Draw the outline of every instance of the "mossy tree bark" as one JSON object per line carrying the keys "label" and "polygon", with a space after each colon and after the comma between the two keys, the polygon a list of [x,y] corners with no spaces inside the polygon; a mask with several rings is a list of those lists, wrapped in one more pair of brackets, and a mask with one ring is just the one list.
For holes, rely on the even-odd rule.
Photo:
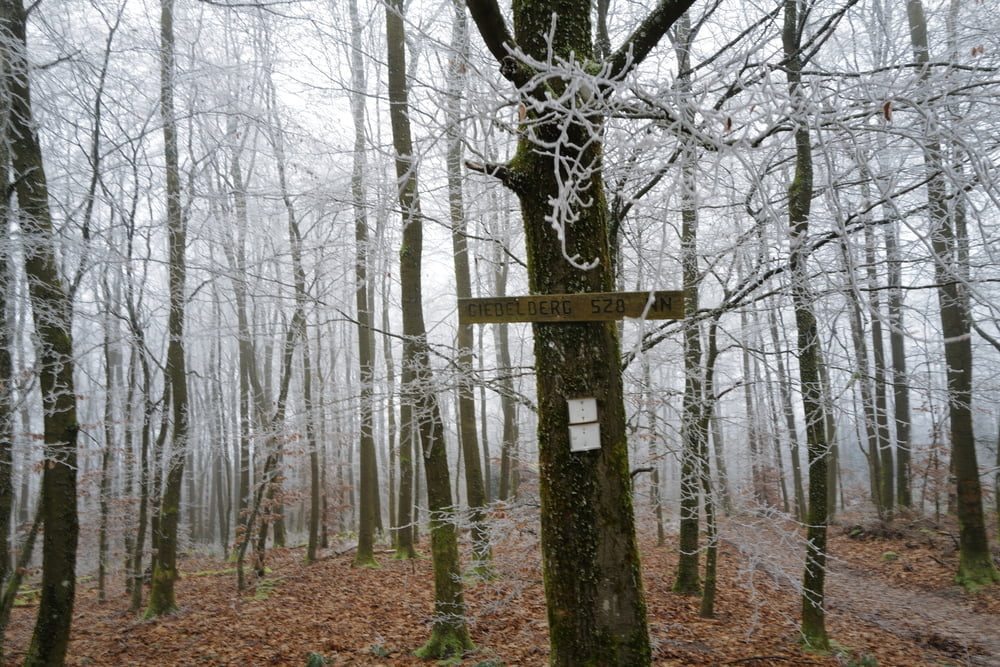
{"label": "mossy tree bark", "polygon": [[[645,666],[651,659],[638,551],[635,536],[617,324],[613,322],[537,323],[533,326],[538,400],[538,432],[543,568],[550,631],[551,665]],[[510,33],[496,0],[467,0],[485,44],[501,65],[501,73],[520,89],[527,119],[513,160],[505,165],[473,165],[500,179],[519,196],[528,258],[529,289],[535,294],[614,291],[615,283],[601,163],[602,106],[588,104],[612,93],[610,82],[622,78],[645,57],[692,2],[661,2],[617,51],[608,54],[602,68],[602,79],[587,77],[595,71],[591,3],[524,1],[513,5],[514,34]],[[571,452],[569,446],[567,398],[596,397],[600,413],[601,448],[593,451]]]}
{"label": "mossy tree bark", "polygon": [[[417,538],[415,508],[415,469],[414,456],[419,443],[419,436],[414,416],[413,397],[410,392],[404,392],[400,399],[399,440],[398,465],[399,469],[399,478],[396,515],[394,519],[395,537],[395,551],[394,558],[401,559],[417,558],[418,554],[415,543]],[[405,349],[400,379],[402,388],[411,387],[416,378],[406,350]],[[383,339],[383,345],[387,376],[391,383],[395,373],[391,340],[387,334]],[[389,333],[388,302],[388,287],[384,282],[382,316],[383,330]],[[354,31],[360,35],[360,21]],[[389,408],[390,420],[392,408],[391,403]],[[383,271],[383,276],[389,272]]]}
{"label": "mossy tree bark", "polygon": [[180,504],[188,435],[188,404],[187,377],[183,344],[186,270],[185,254],[186,244],[186,224],[181,198],[177,129],[173,100],[175,68],[173,0],[161,0],[160,87],[160,111],[163,123],[164,152],[166,179],[166,211],[168,246],[168,275],[169,289],[168,340],[165,376],[170,388],[172,419],[172,440],[168,460],[164,463],[166,473],[159,505],[152,579],[146,613],[146,617],[158,616],[177,609],[174,584],[179,575],[177,568],[178,531],[180,515]]}
{"label": "mossy tree bark", "polygon": [[60,274],[41,146],[34,127],[26,50],[26,12],[21,0],[0,1],[0,29],[4,36],[0,50],[0,74],[5,77],[7,112],[5,125],[13,192],[17,201],[17,219],[24,241],[24,261],[34,324],[39,387],[42,397],[44,440],[41,509],[45,529],[43,536],[41,593],[35,627],[24,665],[63,665],[68,645],[74,607],[76,553],[79,530],[77,510],[77,443],[78,427],[73,373],[72,300]]}
{"label": "mossy tree bark", "polygon": [[391,0],[386,6],[388,89],[399,202],[403,225],[400,253],[400,274],[403,331],[404,399],[412,409],[411,419],[422,448],[430,522],[430,533],[435,587],[434,620],[430,638],[416,653],[420,658],[449,660],[460,659],[464,652],[474,648],[467,627],[459,559],[457,535],[442,419],[435,391],[422,307],[422,218],[418,190],[417,163],[414,155],[410,129],[402,0]]}
{"label": "mossy tree bark", "polygon": [[[923,147],[925,169],[928,177],[927,192],[931,247],[933,254],[947,375],[948,407],[951,436],[951,456],[957,490],[956,509],[960,527],[959,540],[960,555],[956,581],[967,588],[975,589],[1000,580],[990,553],[986,527],[973,424],[972,391],[973,361],[971,338],[971,313],[964,278],[967,274],[967,255],[962,250],[956,222],[952,217],[945,175],[954,168],[947,164],[940,139],[931,131],[929,140]],[[911,42],[915,60],[923,64],[930,63],[927,24],[921,0],[908,0],[907,5]],[[926,79],[930,70],[922,69],[921,76]]]}
{"label": "mossy tree bark", "polygon": [[829,449],[827,440],[825,407],[823,399],[821,371],[822,357],[816,317],[813,308],[814,297],[809,281],[807,239],[813,190],[813,169],[810,134],[803,105],[801,41],[803,25],[799,18],[799,0],[785,0],[782,38],[789,95],[796,124],[795,137],[794,177],[788,188],[788,216],[789,222],[791,291],[796,320],[799,372],[805,421],[809,476],[806,557],[803,579],[801,631],[807,644],[821,650],[829,649],[824,610],[827,528],[827,468]]}

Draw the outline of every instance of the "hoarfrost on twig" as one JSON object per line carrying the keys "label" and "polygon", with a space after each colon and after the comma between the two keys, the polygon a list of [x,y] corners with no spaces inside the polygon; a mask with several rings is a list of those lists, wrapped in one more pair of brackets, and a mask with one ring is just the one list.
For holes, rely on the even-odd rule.
{"label": "hoarfrost on twig", "polygon": [[[603,120],[609,112],[608,103],[614,97],[607,94],[617,83],[610,75],[610,64],[580,62],[571,52],[568,57],[555,56],[551,47],[553,33],[558,18],[554,13],[548,39],[550,45],[545,62],[521,53],[516,54],[516,58],[537,72],[525,86],[526,90],[544,91],[542,95],[528,95],[525,102],[534,119],[523,124],[524,131],[539,153],[553,159],[558,195],[547,198],[550,212],[544,217],[555,233],[564,259],[577,269],[587,271],[599,266],[600,258],[585,260],[579,253],[571,252],[568,242],[568,230],[582,219],[586,210],[597,204],[588,193],[601,168],[599,144],[603,133]],[[584,132],[573,132],[579,128],[585,128]]]}

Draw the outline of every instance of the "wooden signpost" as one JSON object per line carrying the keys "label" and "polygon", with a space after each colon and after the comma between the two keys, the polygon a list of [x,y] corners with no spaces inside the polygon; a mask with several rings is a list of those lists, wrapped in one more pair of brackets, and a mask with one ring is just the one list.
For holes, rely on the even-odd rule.
{"label": "wooden signpost", "polygon": [[458,299],[459,324],[511,322],[571,322],[620,320],[626,317],[656,320],[684,318],[683,291],[653,291],[649,292],[619,292],[535,295],[531,296]]}

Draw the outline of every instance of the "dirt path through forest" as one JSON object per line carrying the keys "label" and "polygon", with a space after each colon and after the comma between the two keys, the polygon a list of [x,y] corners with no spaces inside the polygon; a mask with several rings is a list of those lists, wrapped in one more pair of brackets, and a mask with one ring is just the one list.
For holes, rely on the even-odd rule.
{"label": "dirt path through forest", "polygon": [[[957,588],[944,590],[923,590],[886,581],[873,573],[839,559],[833,546],[828,565],[826,596],[828,618],[851,622],[855,619],[913,643],[945,654],[963,666],[1000,667],[1000,615],[977,609],[975,600],[962,597]],[[804,560],[804,543],[799,533],[791,529],[788,524],[773,517],[728,522],[721,533],[722,540],[740,551],[751,582],[753,573],[762,573],[777,585],[801,591],[801,577]]]}
{"label": "dirt path through forest", "polygon": [[828,575],[827,588],[829,600],[828,608],[831,614],[848,614],[919,644],[942,651],[965,664],[1000,667],[1000,619],[994,614],[979,613],[967,602],[956,595],[953,599],[943,593],[918,591],[889,585],[875,577],[835,560]]}

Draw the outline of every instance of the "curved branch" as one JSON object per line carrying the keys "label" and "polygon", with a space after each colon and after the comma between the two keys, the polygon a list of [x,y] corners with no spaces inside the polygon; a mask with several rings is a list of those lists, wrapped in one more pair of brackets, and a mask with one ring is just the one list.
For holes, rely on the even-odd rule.
{"label": "curved branch", "polygon": [[508,80],[512,80],[513,74],[506,63],[515,49],[515,41],[503,17],[496,0],[466,0],[466,4],[482,38],[486,46],[497,61],[502,65],[501,72]]}
{"label": "curved branch", "polygon": [[661,0],[655,9],[636,29],[610,59],[611,67],[609,78],[616,79],[626,74],[643,61],[666,33],[688,8],[694,4],[694,0]]}
{"label": "curved branch", "polygon": [[465,165],[470,170],[494,177],[501,181],[509,189],[516,194],[522,194],[526,191],[526,187],[523,176],[513,169],[506,165],[494,163],[483,163],[470,161],[466,161]]}
{"label": "curved branch", "polygon": [[1000,352],[1000,341],[999,341],[984,330],[979,323],[972,319],[971,324],[973,328],[979,335],[996,349]]}

